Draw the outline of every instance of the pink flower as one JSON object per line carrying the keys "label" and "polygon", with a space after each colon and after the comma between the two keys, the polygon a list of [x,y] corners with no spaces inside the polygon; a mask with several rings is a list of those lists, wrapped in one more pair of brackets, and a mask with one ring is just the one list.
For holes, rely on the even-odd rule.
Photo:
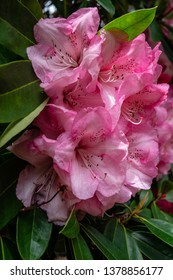
{"label": "pink flower", "polygon": [[[36,74],[42,82],[41,85],[44,88],[48,95],[54,98],[58,98],[70,86],[70,91],[76,91],[76,89],[82,87],[87,90],[87,86],[95,88],[95,79],[97,79],[99,69],[99,58],[101,50],[101,45],[102,41],[101,37],[96,35],[99,23],[99,17],[97,8],[83,8],[74,13],[66,19],[62,18],[57,18],[41,19],[36,25],[34,29],[34,33],[37,44],[27,49],[28,56],[31,61]],[[72,103],[73,97],[67,98],[66,93],[64,93],[64,98],[67,99],[67,102]],[[87,80],[88,85],[83,84]]]}
{"label": "pink flower", "polygon": [[161,67],[157,62],[161,52],[158,50],[159,44],[152,50],[145,40],[144,34],[142,34],[130,42],[116,41],[116,34],[113,32],[109,32],[103,31],[101,36],[105,39],[102,50],[102,56],[104,60],[99,76],[99,81],[98,85],[100,89],[101,95],[107,109],[115,107],[115,111],[119,110],[119,113],[129,121],[133,123],[139,124],[148,111],[149,115],[154,107],[165,99],[168,89],[168,84],[156,84],[158,78],[161,72]]}
{"label": "pink flower", "polygon": [[[61,178],[76,197],[85,201],[95,196],[103,204],[106,209],[113,205],[115,198],[123,185],[125,176],[127,150],[128,144],[123,134],[117,131],[112,131],[112,122],[109,114],[103,107],[98,107],[94,109],[89,108],[85,109],[78,113],[72,125],[71,130],[63,133],[55,140],[51,140],[44,136],[41,137],[34,142],[42,152],[47,154],[53,158],[54,168]],[[113,197],[110,203],[109,199],[110,197]]]}
{"label": "pink flower", "polygon": [[126,134],[129,144],[128,161],[128,165],[126,175],[126,181],[125,185],[130,186],[134,192],[141,189],[150,189],[152,181],[158,174],[157,166],[159,159],[158,141],[157,134],[156,130],[152,126],[148,124],[143,124],[139,126],[133,125],[129,126]]}
{"label": "pink flower", "polygon": [[64,194],[62,189],[63,185],[57,173],[53,170],[52,159],[46,155],[40,152],[34,144],[34,139],[38,138],[41,133],[37,130],[30,131],[26,131],[11,147],[7,148],[17,156],[25,160],[29,163],[26,167],[20,174],[17,185],[16,193],[18,198],[22,201],[25,207],[31,207],[35,205],[40,207],[47,212],[48,218],[56,224],[60,225],[64,224],[68,217],[69,213],[70,205],[63,198]]}

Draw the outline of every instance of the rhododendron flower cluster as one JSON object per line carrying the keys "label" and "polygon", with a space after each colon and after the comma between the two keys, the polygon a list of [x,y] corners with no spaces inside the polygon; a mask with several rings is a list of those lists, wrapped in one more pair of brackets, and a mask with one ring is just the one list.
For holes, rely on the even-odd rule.
{"label": "rhododendron flower cluster", "polygon": [[156,115],[165,109],[164,105],[169,87],[166,83],[157,83],[163,67],[157,63],[160,55],[159,44],[153,50],[146,41],[144,33],[131,41],[127,41],[127,36],[123,32],[112,30],[107,31],[103,29],[97,34],[100,19],[96,8],[83,8],[74,13],[66,19],[62,18],[41,19],[36,25],[34,31],[37,44],[27,49],[28,56],[32,63],[35,72],[41,81],[41,86],[50,98],[47,105],[33,123],[33,128],[25,132],[9,149],[19,157],[27,161],[28,165],[20,174],[17,186],[17,195],[26,207],[37,205],[44,209],[47,213],[49,220],[60,225],[65,223],[72,208],[96,216],[101,216],[117,202],[122,203],[126,202],[141,189],[149,189],[153,179],[158,176],[158,168],[162,172],[161,166],[163,162],[169,165],[172,158],[163,159],[163,150],[168,148],[161,144],[165,141],[161,135],[165,133],[159,129],[163,126],[163,122],[158,123]]}

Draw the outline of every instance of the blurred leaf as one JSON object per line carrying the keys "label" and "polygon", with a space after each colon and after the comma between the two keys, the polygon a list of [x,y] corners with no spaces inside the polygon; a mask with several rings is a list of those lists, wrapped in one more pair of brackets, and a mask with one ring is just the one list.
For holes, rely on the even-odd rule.
{"label": "blurred leaf", "polygon": [[52,230],[52,224],[48,222],[46,214],[40,209],[38,208],[34,208],[33,210],[27,211],[24,212],[19,215],[17,222],[17,244],[19,252],[23,260],[33,260],[38,259],[42,256],[46,249],[48,245]]}
{"label": "blurred leaf", "polygon": [[168,214],[161,210],[160,209],[156,204],[154,201],[151,206],[151,210],[154,218],[167,221],[168,222],[173,223],[173,217],[172,217]]}
{"label": "blurred leaf", "polygon": [[85,225],[85,227],[82,223],[82,227],[84,231],[86,234],[95,245],[102,253],[108,260],[117,260],[119,259],[119,255],[113,243],[108,239],[101,233],[96,229],[92,227],[89,225]]}
{"label": "blurred leaf", "polygon": [[46,105],[48,101],[48,99],[47,99],[42,103],[32,112],[29,115],[22,119],[11,123],[8,126],[0,137],[0,148],[6,144],[6,143],[23,130],[36,118]]}
{"label": "blurred leaf", "polygon": [[80,227],[76,217],[75,211],[74,208],[71,212],[69,217],[66,223],[62,229],[59,233],[64,235],[69,238],[76,238],[78,236],[80,229]]}
{"label": "blurred leaf", "polygon": [[135,260],[139,259],[143,259],[138,247],[135,241],[127,231],[123,224],[119,223],[117,220],[113,219],[111,219],[108,223],[105,228],[104,235],[109,238],[110,242],[111,240],[114,245],[114,248],[116,251],[118,255],[118,259],[121,260],[131,260],[135,259]]}
{"label": "blurred leaf", "polygon": [[97,0],[97,3],[105,9],[109,14],[113,16],[115,13],[115,9],[114,5],[113,5],[111,0]]}
{"label": "blurred leaf", "polygon": [[151,36],[153,40],[154,41],[156,42],[161,41],[162,45],[164,49],[165,53],[171,62],[173,63],[173,46],[169,40],[167,38],[162,31],[160,26],[158,22],[155,19],[150,26],[150,30]]}
{"label": "blurred leaf", "polygon": [[30,61],[18,61],[2,65],[0,65],[0,122],[5,123],[13,121],[26,116],[34,110],[39,106],[41,102],[46,99],[46,97],[39,85],[39,82],[34,73]]}
{"label": "blurred leaf", "polygon": [[[30,40],[34,42],[33,29],[34,25],[38,22],[37,21],[35,18],[24,5],[17,0],[12,0],[8,1],[4,0],[1,0],[0,3],[0,17],[7,22],[13,27],[20,33]],[[6,30],[2,31],[5,32],[5,31]],[[17,43],[20,44],[20,42]]]}
{"label": "blurred leaf", "polygon": [[146,208],[145,208],[141,210],[139,214],[141,216],[148,219],[151,218],[152,218],[152,214],[150,209]]}
{"label": "blurred leaf", "polygon": [[38,21],[39,19],[44,17],[42,11],[41,7],[38,0],[19,0],[33,15]]}
{"label": "blurred leaf", "polygon": [[153,194],[151,190],[141,190],[139,196],[139,200],[142,201],[143,199],[143,208],[147,207],[153,200],[154,198]]}
{"label": "blurred leaf", "polygon": [[173,202],[173,190],[170,190],[166,195],[165,199],[170,202]]}
{"label": "blurred leaf", "polygon": [[156,11],[156,7],[149,9],[144,9],[133,11],[135,12],[128,13],[112,21],[103,27],[103,29],[108,30],[112,30],[117,29],[121,30],[127,34],[128,34],[128,40],[131,40],[146,30],[146,28],[150,25],[153,20],[155,16]]}
{"label": "blurred leaf", "polygon": [[72,246],[74,254],[76,260],[92,260],[93,258],[91,254],[90,250],[85,240],[81,234],[79,233],[76,238],[74,238],[70,241],[72,242]]}
{"label": "blurred leaf", "polygon": [[22,206],[21,202],[17,199],[16,194],[16,184],[19,173],[23,168],[24,167],[24,163],[20,160],[16,158],[12,158],[0,165],[0,203],[1,207],[0,216],[0,229],[1,229],[8,224],[8,222],[12,220],[17,214],[19,210]]}
{"label": "blurred leaf", "polygon": [[135,239],[142,253],[147,257],[152,260],[164,260],[173,259],[173,252],[172,247],[169,246],[165,243],[156,237],[150,232],[151,233],[140,231],[138,232],[133,232],[132,235],[134,239]]}
{"label": "blurred leaf", "polygon": [[151,219],[145,220],[147,219],[141,218],[142,221],[153,234],[163,241],[169,245],[173,247],[173,227],[172,223],[168,223],[167,221],[155,219]]}

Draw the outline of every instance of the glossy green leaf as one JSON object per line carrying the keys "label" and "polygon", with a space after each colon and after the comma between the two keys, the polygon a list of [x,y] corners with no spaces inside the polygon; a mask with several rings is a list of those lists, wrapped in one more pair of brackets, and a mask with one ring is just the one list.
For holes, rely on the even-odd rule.
{"label": "glossy green leaf", "polygon": [[151,232],[146,232],[140,231],[138,232],[133,232],[132,235],[133,237],[136,241],[142,253],[148,258],[152,260],[164,260],[173,259],[173,252],[172,248],[152,234]]}
{"label": "glossy green leaf", "polygon": [[85,233],[95,245],[102,253],[106,258],[110,260],[114,260],[119,259],[119,253],[114,246],[114,244],[107,238],[101,233],[96,229],[88,225],[82,225],[82,229],[83,229]]}
{"label": "glossy green leaf", "polygon": [[44,17],[42,11],[41,7],[38,0],[19,0],[33,15],[37,20],[38,20],[43,17]]}
{"label": "glossy green leaf", "polygon": [[160,209],[156,204],[154,201],[151,206],[151,210],[154,218],[167,221],[168,222],[173,223],[173,217],[172,217],[168,214],[164,212],[161,210]]}
{"label": "glossy green leaf", "polygon": [[5,20],[1,18],[0,19],[0,43],[5,47],[16,54],[26,59],[27,58],[26,49],[28,47],[32,45],[33,44],[32,41],[31,41],[21,33],[14,27],[11,25]]}
{"label": "glossy green leaf", "polygon": [[76,217],[75,211],[74,208],[71,212],[69,217],[66,223],[60,232],[60,234],[62,234],[69,238],[76,238],[78,236],[80,229],[80,227]]}
{"label": "glossy green leaf", "polygon": [[170,202],[173,202],[173,190],[170,190],[166,195],[165,199]]}
{"label": "glossy green leaf", "polygon": [[18,62],[13,62],[6,64],[0,66],[0,123],[6,123],[17,120],[21,118],[26,116],[34,110],[46,99],[46,95],[42,91],[39,85],[39,81],[36,77],[34,73],[30,61],[16,61]]}
{"label": "glossy green leaf", "polygon": [[113,16],[115,12],[115,8],[114,5],[113,5],[111,0],[97,0],[97,3],[105,9],[109,14]]}
{"label": "glossy green leaf", "polygon": [[163,220],[153,219],[154,218],[150,219],[147,220],[142,218],[142,221],[153,234],[163,241],[169,245],[173,247],[173,224]]}
{"label": "glossy green leaf", "polygon": [[0,165],[0,205],[1,209],[0,214],[0,229],[1,229],[8,224],[8,222],[12,220],[17,214],[22,206],[21,202],[17,199],[16,194],[16,185],[19,173],[23,169],[24,165],[22,161],[17,158],[11,158]]}
{"label": "glossy green leaf", "polygon": [[71,241],[74,255],[76,260],[92,260],[93,258],[89,248],[85,240],[81,234],[79,233],[75,239],[74,237]]}
{"label": "glossy green leaf", "polygon": [[[6,21],[17,30],[27,38],[33,42],[34,42],[33,29],[34,25],[38,22],[37,21],[35,18],[24,5],[17,0],[12,0],[8,1],[4,0],[1,0],[0,3],[0,17]],[[18,44],[20,43],[19,41]]]}
{"label": "glossy green leaf", "polygon": [[155,16],[156,11],[156,7],[153,8],[137,10],[133,12],[129,13],[126,14],[112,21],[103,27],[103,29],[108,30],[116,30],[116,29],[120,30],[124,32],[128,35],[128,40],[131,40],[146,30],[146,28],[150,25],[153,20]]}
{"label": "glossy green leaf", "polygon": [[109,238],[112,242],[114,245],[114,247],[117,252],[119,257],[117,258],[120,260],[125,260],[142,259],[142,256],[136,243],[131,236],[127,231],[123,224],[119,223],[117,220],[113,219],[112,218],[106,226],[105,231],[105,233],[104,231],[105,236]]}
{"label": "glossy green leaf", "polygon": [[48,222],[46,214],[42,210],[38,208],[34,208],[33,210],[27,211],[24,212],[19,215],[17,223],[17,244],[19,252],[23,260],[33,260],[38,259],[42,256],[46,249],[48,245],[52,230],[52,224]]}
{"label": "glossy green leaf", "polygon": [[6,143],[23,130],[36,118],[46,105],[48,101],[48,99],[47,99],[42,103],[32,112],[29,115],[22,119],[11,123],[9,124],[3,133],[0,137],[0,148],[6,144]]}

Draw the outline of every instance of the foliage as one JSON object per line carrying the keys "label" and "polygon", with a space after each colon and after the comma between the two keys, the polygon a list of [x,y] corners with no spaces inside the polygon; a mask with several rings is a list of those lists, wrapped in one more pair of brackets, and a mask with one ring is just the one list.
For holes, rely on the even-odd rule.
{"label": "foliage", "polygon": [[[141,259],[164,260],[173,259],[173,204],[170,212],[162,211],[158,206],[161,200],[173,203],[173,172],[166,177],[154,182],[150,190],[140,192],[126,204],[117,204],[101,218],[88,215],[82,218],[72,210],[68,220],[64,227],[56,226],[48,221],[45,213],[36,207],[24,208],[21,202],[16,198],[15,191],[18,175],[25,165],[23,161],[15,157],[5,149],[5,145],[12,142],[16,136],[31,125],[34,118],[42,111],[48,100],[40,87],[39,82],[33,71],[30,63],[27,59],[26,48],[34,43],[33,32],[33,27],[39,18],[47,16],[67,16],[81,7],[98,6],[102,20],[101,28],[110,29],[119,29],[127,34],[129,41],[148,28],[153,40],[162,42],[165,53],[171,62],[173,62],[173,29],[166,23],[165,18],[171,17],[172,10],[165,12],[167,8],[167,1],[144,1],[127,0],[119,1],[114,0],[104,1],[59,1],[55,0],[51,1],[55,8],[53,15],[48,8],[50,1],[24,0],[13,0],[9,1],[1,0],[0,5],[0,113],[0,205],[0,259],[53,259],[64,256],[70,259],[118,259],[122,260]],[[159,6],[156,11],[155,5]],[[132,9],[134,13],[129,13]]]}

